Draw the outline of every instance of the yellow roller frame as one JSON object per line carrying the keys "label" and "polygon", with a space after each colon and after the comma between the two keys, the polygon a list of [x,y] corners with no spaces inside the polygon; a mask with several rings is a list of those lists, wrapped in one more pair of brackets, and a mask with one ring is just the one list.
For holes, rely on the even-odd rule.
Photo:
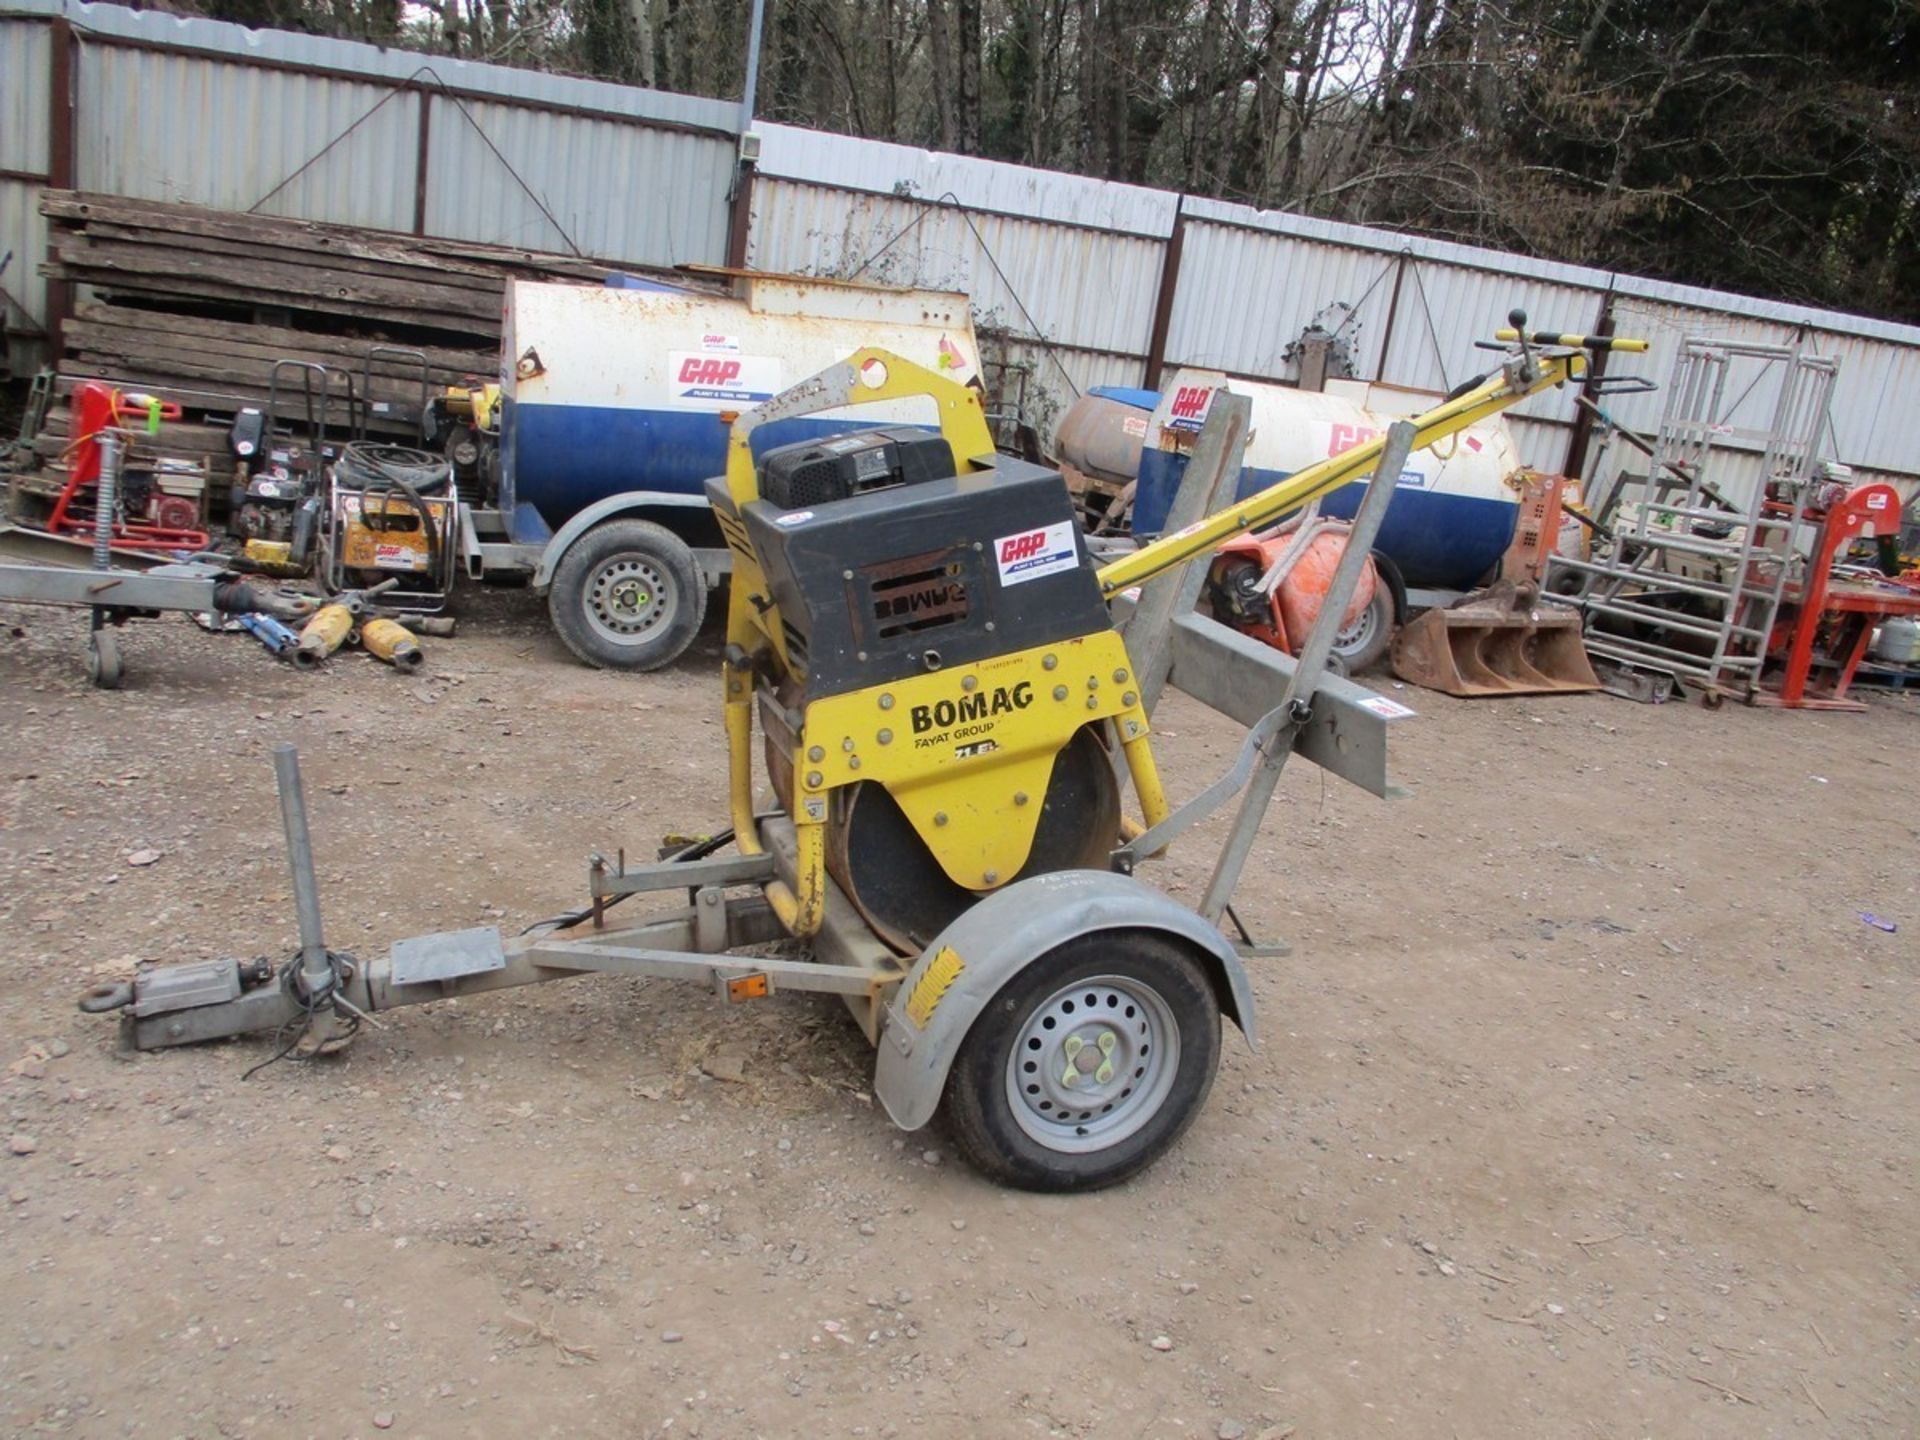
{"label": "yellow roller frame", "polygon": [[[1148,828],[1166,817],[1168,807],[1148,742],[1149,725],[1121,636],[1112,630],[810,702],[795,740],[792,817],[799,841],[795,886],[773,881],[765,892],[785,928],[801,937],[819,931],[826,895],[825,828],[833,790],[872,779],[885,785],[950,878],[966,888],[986,892],[1010,881],[1026,863],[1054,758],[1083,724],[1109,721],[1120,742]],[[993,468],[996,454],[978,393],[888,352],[869,348],[799,384],[733,422],[725,480],[736,511],[761,498],[750,442],[754,428],[773,420],[901,398],[932,398],[958,474]],[[778,613],[756,555],[735,554],[723,675],[731,815],[739,849],[763,854],[752,811],[752,714],[755,660],[771,655],[781,673],[793,674]],[[1278,484],[1097,571],[1103,594],[1109,598],[1209,552],[1227,539],[1267,525],[1376,468],[1385,436],[1295,473]],[[1587,354],[1577,348],[1537,356],[1526,350],[1475,387],[1416,417],[1415,448],[1425,448],[1538,392],[1586,374]],[[914,745],[916,708],[979,706],[987,696],[1010,696],[1005,706],[975,715],[990,746]],[[1582,345],[1585,336],[1533,336],[1536,344]],[[1612,350],[1644,351],[1645,341],[1610,338]],[[958,741],[951,724],[943,740]]]}
{"label": "yellow roller frame", "polygon": [[[1079,728],[1112,720],[1149,825],[1164,817],[1168,807],[1147,741],[1148,725],[1118,632],[1105,632],[811,702],[795,743],[792,816],[798,845],[795,885],[775,880],[765,892],[783,926],[799,937],[817,933],[826,905],[825,828],[832,790],[872,779],[886,786],[951,879],[968,888],[988,891],[1012,879],[1028,858],[1054,758]],[[996,452],[978,392],[889,352],[869,347],[734,421],[725,480],[736,512],[761,497],[750,441],[755,428],[773,420],[892,400],[931,398],[958,474],[993,469]],[[771,656],[780,672],[793,675],[780,618],[758,560],[736,548],[728,615],[728,659],[722,664],[731,811],[737,846],[746,854],[764,853],[753,818],[752,709],[755,659]],[[1026,701],[980,717],[995,744],[983,753],[962,756],[956,746],[916,746],[912,718],[917,707],[966,702],[1017,692]]]}

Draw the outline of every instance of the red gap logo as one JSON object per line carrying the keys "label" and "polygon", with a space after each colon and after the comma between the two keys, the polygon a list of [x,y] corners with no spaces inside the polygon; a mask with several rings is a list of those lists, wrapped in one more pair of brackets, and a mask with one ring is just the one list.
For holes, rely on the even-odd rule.
{"label": "red gap logo", "polygon": [[1044,529],[1005,538],[1001,543],[1000,564],[1004,566],[1033,557],[1045,548],[1047,536]]}
{"label": "red gap logo", "polygon": [[690,357],[682,363],[678,378],[682,385],[722,386],[737,380],[741,372],[741,363],[736,359]]}
{"label": "red gap logo", "polygon": [[1376,429],[1344,423],[1336,423],[1331,426],[1330,439],[1327,452],[1329,457],[1336,456],[1373,440],[1382,433]]}
{"label": "red gap logo", "polygon": [[1171,418],[1178,420],[1192,420],[1200,418],[1207,409],[1211,393],[1210,389],[1203,387],[1180,387],[1176,392],[1171,411]]}

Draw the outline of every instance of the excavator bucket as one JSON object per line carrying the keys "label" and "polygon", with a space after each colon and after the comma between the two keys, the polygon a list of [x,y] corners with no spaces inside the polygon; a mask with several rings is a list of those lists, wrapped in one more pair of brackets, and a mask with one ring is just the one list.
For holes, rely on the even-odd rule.
{"label": "excavator bucket", "polygon": [[1579,612],[1537,607],[1537,590],[1503,582],[1473,595],[1451,608],[1430,610],[1402,628],[1394,640],[1391,658],[1394,671],[1401,679],[1428,689],[1463,697],[1592,691],[1601,688],[1584,646]]}

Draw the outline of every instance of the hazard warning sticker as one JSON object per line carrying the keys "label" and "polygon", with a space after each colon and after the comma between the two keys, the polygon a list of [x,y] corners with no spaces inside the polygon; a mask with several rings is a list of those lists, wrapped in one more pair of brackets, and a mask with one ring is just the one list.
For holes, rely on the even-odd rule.
{"label": "hazard warning sticker", "polygon": [[995,541],[995,556],[1001,585],[1008,586],[1074,568],[1079,564],[1073,522],[1063,521],[1040,528],[1003,537]]}

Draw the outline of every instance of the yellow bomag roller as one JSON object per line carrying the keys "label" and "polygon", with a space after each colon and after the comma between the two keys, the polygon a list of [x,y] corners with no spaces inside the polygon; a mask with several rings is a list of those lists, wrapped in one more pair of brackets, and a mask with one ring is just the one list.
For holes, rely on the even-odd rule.
{"label": "yellow bomag roller", "polygon": [[[1203,1104],[1218,1063],[1223,1013],[1252,1038],[1254,1014],[1242,954],[1220,927],[1281,767],[1295,753],[1374,793],[1387,796],[1386,726],[1405,709],[1324,668],[1336,624],[1393,489],[1371,486],[1318,628],[1292,658],[1194,612],[1184,564],[1379,467],[1398,476],[1406,456],[1544,388],[1582,375],[1590,348],[1643,349],[1641,342],[1528,334],[1522,316],[1501,367],[1419,418],[1099,568],[1091,562],[1059,474],[995,454],[978,394],[888,353],[864,350],[734,421],[726,472],[707,487],[733,566],[722,679],[731,827],[641,866],[594,856],[587,905],[507,940],[492,926],[411,938],[367,964],[325,945],[296,756],[275,754],[302,935],[301,953],[270,972],[225,961],[147,970],[132,984],[88,992],[85,1009],[129,1009],[133,1044],[149,1048],[303,1023],[308,1049],[334,1048],[362,1021],[399,1005],[599,972],[694,979],[739,1003],[791,988],[842,994],[878,1053],[873,1090],[897,1125],[918,1129],[945,1103],[952,1140],[975,1166],[1002,1182],[1043,1191],[1095,1187],[1136,1174],[1176,1140]],[[1149,744],[1149,707],[1169,682],[1249,728],[1230,771],[1177,809],[1168,804]],[[1238,808],[1198,908],[1181,905],[1133,873],[1181,833],[1237,799]],[[1237,479],[1247,411],[1242,397],[1220,397],[1178,505],[1200,517],[1208,477]],[[913,425],[821,420],[869,404]],[[612,908],[643,892],[663,905],[616,925]]]}

